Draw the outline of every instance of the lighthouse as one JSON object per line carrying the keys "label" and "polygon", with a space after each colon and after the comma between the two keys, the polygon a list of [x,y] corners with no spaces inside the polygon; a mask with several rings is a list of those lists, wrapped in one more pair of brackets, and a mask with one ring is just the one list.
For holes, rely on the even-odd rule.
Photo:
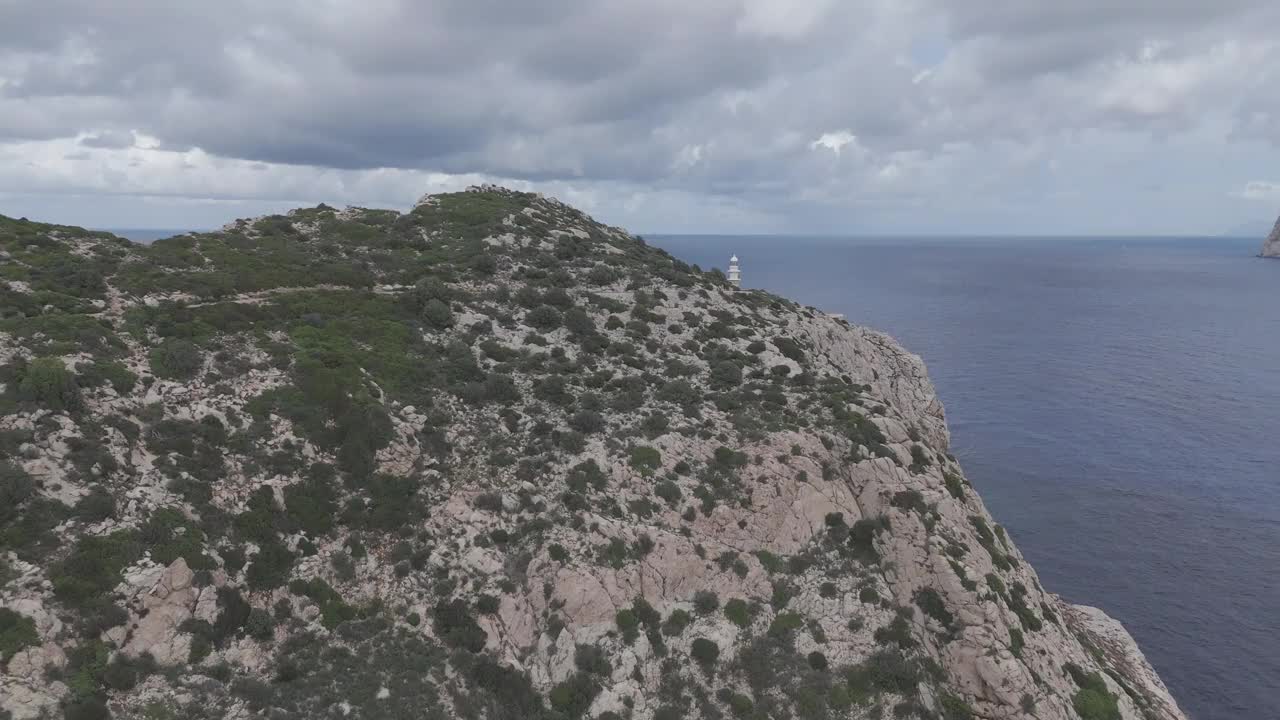
{"label": "lighthouse", "polygon": [[739,259],[735,254],[730,258],[728,270],[728,282],[736,288],[741,288],[741,280],[739,263]]}

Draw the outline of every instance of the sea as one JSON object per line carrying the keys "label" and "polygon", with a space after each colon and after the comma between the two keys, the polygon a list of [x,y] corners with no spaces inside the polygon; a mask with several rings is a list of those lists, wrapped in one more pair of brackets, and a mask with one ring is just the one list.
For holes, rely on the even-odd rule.
{"label": "sea", "polygon": [[1256,258],[1261,240],[1228,238],[894,238],[654,236],[647,241],[690,263],[725,268],[732,253],[740,256],[744,287],[762,288],[887,332],[924,359],[947,411],[955,453],[997,520],[1005,525],[1048,589],[1075,603],[1098,606],[1125,624],[1188,715],[1196,720],[1274,720],[1280,717],[1280,261]]}

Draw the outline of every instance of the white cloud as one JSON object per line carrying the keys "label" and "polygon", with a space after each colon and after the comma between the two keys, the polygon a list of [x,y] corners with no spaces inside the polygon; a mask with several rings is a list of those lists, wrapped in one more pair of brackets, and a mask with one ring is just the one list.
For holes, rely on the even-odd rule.
{"label": "white cloud", "polygon": [[1241,197],[1249,200],[1273,202],[1280,201],[1280,182],[1256,181],[1250,181],[1237,193]]}
{"label": "white cloud", "polygon": [[813,141],[810,145],[811,149],[825,148],[833,152],[837,155],[840,155],[846,146],[852,146],[852,150],[856,152],[861,149],[856,135],[846,130],[823,133],[819,138]]}

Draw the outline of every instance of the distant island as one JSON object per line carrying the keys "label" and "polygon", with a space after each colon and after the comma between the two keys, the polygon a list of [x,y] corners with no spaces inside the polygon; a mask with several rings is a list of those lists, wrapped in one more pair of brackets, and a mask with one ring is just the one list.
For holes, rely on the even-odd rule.
{"label": "distant island", "polygon": [[1260,255],[1263,257],[1270,257],[1275,258],[1280,257],[1280,220],[1279,218],[1268,236],[1265,240]]}

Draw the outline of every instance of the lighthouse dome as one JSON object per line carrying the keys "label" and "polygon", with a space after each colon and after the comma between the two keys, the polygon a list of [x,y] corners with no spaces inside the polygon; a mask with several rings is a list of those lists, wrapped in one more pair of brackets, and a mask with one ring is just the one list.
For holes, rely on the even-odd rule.
{"label": "lighthouse dome", "polygon": [[733,255],[730,259],[730,263],[735,263],[739,262],[739,258],[735,255]]}

